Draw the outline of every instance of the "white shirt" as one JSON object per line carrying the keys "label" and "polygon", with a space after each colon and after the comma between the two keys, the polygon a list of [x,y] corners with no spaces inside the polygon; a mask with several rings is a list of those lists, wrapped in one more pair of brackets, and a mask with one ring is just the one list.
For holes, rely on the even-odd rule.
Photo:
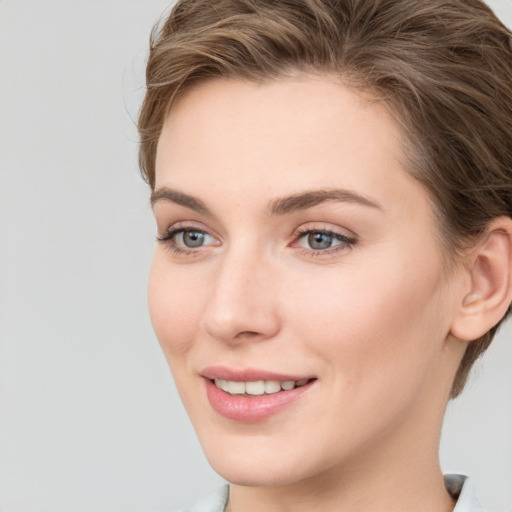
{"label": "white shirt", "polygon": [[[477,497],[472,480],[465,476],[455,474],[445,475],[445,484],[448,491],[457,502],[453,512],[485,512]],[[225,485],[217,490],[212,494],[196,503],[195,505],[183,512],[224,512],[229,496],[229,485]]]}

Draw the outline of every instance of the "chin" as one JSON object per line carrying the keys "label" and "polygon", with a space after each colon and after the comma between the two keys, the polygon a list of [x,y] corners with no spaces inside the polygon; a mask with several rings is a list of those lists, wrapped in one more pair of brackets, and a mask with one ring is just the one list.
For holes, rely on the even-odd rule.
{"label": "chin", "polygon": [[204,452],[209,463],[214,470],[227,481],[237,485],[250,486],[262,486],[275,485],[275,482],[284,480],[283,475],[287,474],[285,461],[283,456],[273,457],[269,450],[264,447],[256,448],[255,444],[249,442],[253,446],[239,446],[245,444],[236,441],[219,442],[215,439],[209,439],[207,444],[202,442]]}
{"label": "chin", "polygon": [[239,435],[233,434],[229,436],[199,438],[208,461],[213,469],[222,477],[230,483],[243,486],[258,487],[276,487],[290,485],[313,478],[318,474],[335,465],[337,461],[332,452],[322,454],[321,450],[317,451],[316,456],[312,456],[312,447],[305,446],[304,439],[287,440],[281,436],[270,437],[264,434],[256,435]]}
{"label": "chin", "polygon": [[257,487],[267,487],[284,486],[292,484],[303,479],[306,475],[301,475],[292,471],[286,464],[279,463],[276,459],[272,460],[260,461],[256,463],[249,458],[241,455],[234,460],[232,457],[228,457],[223,460],[209,460],[211,466],[220,476],[230,483],[242,486]]}

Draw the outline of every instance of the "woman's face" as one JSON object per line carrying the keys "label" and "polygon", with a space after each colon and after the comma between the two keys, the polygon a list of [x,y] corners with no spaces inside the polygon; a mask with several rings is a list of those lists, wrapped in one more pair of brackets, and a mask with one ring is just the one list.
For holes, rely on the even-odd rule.
{"label": "woman's face", "polygon": [[304,76],[258,84],[216,79],[195,87],[177,101],[166,119],[158,146],[153,204],[159,236],[150,277],[149,299],[152,322],[182,398],[211,465],[229,481],[250,485],[285,485],[353,468],[374,467],[378,459],[392,465],[389,455],[417,453],[427,446],[434,449],[443,411],[460,353],[451,347],[449,331],[456,304],[456,282],[445,272],[431,205],[426,190],[403,170],[399,129],[384,107],[328,79]]}

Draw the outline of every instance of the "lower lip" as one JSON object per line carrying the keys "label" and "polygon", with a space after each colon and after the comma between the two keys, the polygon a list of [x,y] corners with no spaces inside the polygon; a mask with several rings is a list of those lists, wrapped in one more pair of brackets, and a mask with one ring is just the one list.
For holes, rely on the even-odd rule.
{"label": "lower lip", "polygon": [[313,380],[304,385],[290,390],[269,394],[259,395],[250,397],[245,395],[232,395],[220,389],[210,379],[205,379],[207,397],[212,407],[217,413],[226,418],[235,421],[245,423],[253,423],[263,421],[278,413],[288,406],[300,399],[304,393],[308,391],[314,382]]}

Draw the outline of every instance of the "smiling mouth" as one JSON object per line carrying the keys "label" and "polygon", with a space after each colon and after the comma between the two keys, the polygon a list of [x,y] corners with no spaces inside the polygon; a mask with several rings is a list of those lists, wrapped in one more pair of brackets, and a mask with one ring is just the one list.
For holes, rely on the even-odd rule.
{"label": "smiling mouth", "polygon": [[281,381],[276,380],[242,381],[232,381],[220,379],[212,379],[211,382],[213,382],[217,388],[231,395],[254,396],[259,396],[267,394],[273,394],[285,391],[289,391],[295,388],[303,386],[316,379],[287,380]]}

